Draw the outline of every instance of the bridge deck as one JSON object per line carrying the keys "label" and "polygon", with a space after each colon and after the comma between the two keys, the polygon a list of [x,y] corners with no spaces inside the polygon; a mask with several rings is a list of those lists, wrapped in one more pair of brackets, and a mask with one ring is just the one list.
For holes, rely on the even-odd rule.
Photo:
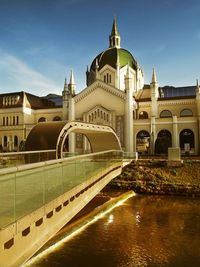
{"label": "bridge deck", "polygon": [[31,164],[17,167],[0,170],[0,219],[0,229],[5,227],[8,225],[13,223],[24,216],[43,206],[64,193],[93,176],[102,171],[106,168],[113,165],[117,162],[121,161],[121,152],[113,151],[109,151],[107,152],[99,153],[51,161]]}

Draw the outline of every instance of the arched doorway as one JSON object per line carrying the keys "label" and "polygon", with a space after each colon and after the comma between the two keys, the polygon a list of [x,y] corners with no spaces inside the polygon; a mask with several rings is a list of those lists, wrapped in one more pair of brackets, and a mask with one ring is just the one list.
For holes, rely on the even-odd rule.
{"label": "arched doorway", "polygon": [[155,154],[167,154],[168,152],[168,148],[172,146],[172,138],[171,134],[168,130],[164,129],[165,130],[161,130],[158,134],[155,144]]}
{"label": "arched doorway", "polygon": [[147,131],[143,130],[137,133],[136,140],[136,151],[142,154],[146,154],[149,153],[150,143],[150,135]]}
{"label": "arched doorway", "polygon": [[181,152],[184,153],[190,153],[190,152],[194,153],[195,149],[195,145],[194,134],[192,130],[188,129],[185,129],[181,131],[180,134],[179,139],[180,137],[180,144]]}

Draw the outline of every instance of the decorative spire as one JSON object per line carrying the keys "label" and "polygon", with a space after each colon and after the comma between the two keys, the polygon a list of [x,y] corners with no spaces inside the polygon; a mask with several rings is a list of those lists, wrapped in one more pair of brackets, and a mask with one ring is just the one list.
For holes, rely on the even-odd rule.
{"label": "decorative spire", "polygon": [[152,79],[151,83],[157,83],[156,73],[154,68],[153,67]]}
{"label": "decorative spire", "polygon": [[120,35],[117,29],[116,17],[114,17],[112,29],[111,33],[109,37],[110,45],[109,47],[112,48],[110,47],[115,47],[120,48]]}
{"label": "decorative spire", "polygon": [[113,22],[112,31],[111,32],[111,36],[113,36],[118,35],[119,37],[119,34],[117,28],[116,17],[115,15]]}
{"label": "decorative spire", "polygon": [[196,93],[200,93],[200,88],[198,79],[196,79]]}
{"label": "decorative spire", "polygon": [[95,65],[95,69],[98,70],[99,69],[98,58],[96,58]]}
{"label": "decorative spire", "polygon": [[69,84],[74,85],[75,83],[74,77],[73,70],[71,70],[70,79],[70,80]]}
{"label": "decorative spire", "polygon": [[70,79],[70,81],[68,85],[68,88],[71,94],[71,95],[75,95],[75,89],[76,85],[75,87],[75,81],[74,77],[73,70],[71,70]]}
{"label": "decorative spire", "polygon": [[62,90],[66,92],[67,90],[68,92],[67,80],[65,76],[64,89]]}

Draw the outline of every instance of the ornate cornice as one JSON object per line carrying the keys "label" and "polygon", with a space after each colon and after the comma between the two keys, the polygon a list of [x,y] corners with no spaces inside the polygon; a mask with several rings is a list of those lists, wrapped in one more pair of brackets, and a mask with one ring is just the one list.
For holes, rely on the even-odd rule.
{"label": "ornate cornice", "polygon": [[149,102],[138,102],[136,101],[140,109],[140,107],[151,107],[152,102],[148,101]]}
{"label": "ornate cornice", "polygon": [[124,92],[116,88],[104,83],[99,80],[96,81],[88,87],[86,88],[77,95],[74,98],[75,103],[77,103],[86,97],[98,88],[100,88],[124,100],[126,96]]}
{"label": "ornate cornice", "polygon": [[195,104],[196,102],[196,100],[194,99],[181,99],[179,100],[175,99],[177,100],[172,100],[158,101],[158,106],[173,105],[174,107],[174,104],[183,105],[191,104]]}

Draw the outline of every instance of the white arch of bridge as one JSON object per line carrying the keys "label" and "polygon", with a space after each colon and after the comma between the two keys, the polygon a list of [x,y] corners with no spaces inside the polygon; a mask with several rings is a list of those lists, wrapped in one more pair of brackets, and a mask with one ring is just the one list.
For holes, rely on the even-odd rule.
{"label": "white arch of bridge", "polygon": [[99,152],[109,150],[121,150],[121,146],[120,141],[117,135],[113,129],[109,126],[100,125],[94,124],[75,121],[71,122],[57,121],[51,122],[42,122],[33,127],[28,136],[26,142],[26,151],[41,150],[51,150],[56,149],[57,158],[61,158],[64,146],[66,139],[70,133],[80,133],[86,136],[91,146],[92,152]]}

